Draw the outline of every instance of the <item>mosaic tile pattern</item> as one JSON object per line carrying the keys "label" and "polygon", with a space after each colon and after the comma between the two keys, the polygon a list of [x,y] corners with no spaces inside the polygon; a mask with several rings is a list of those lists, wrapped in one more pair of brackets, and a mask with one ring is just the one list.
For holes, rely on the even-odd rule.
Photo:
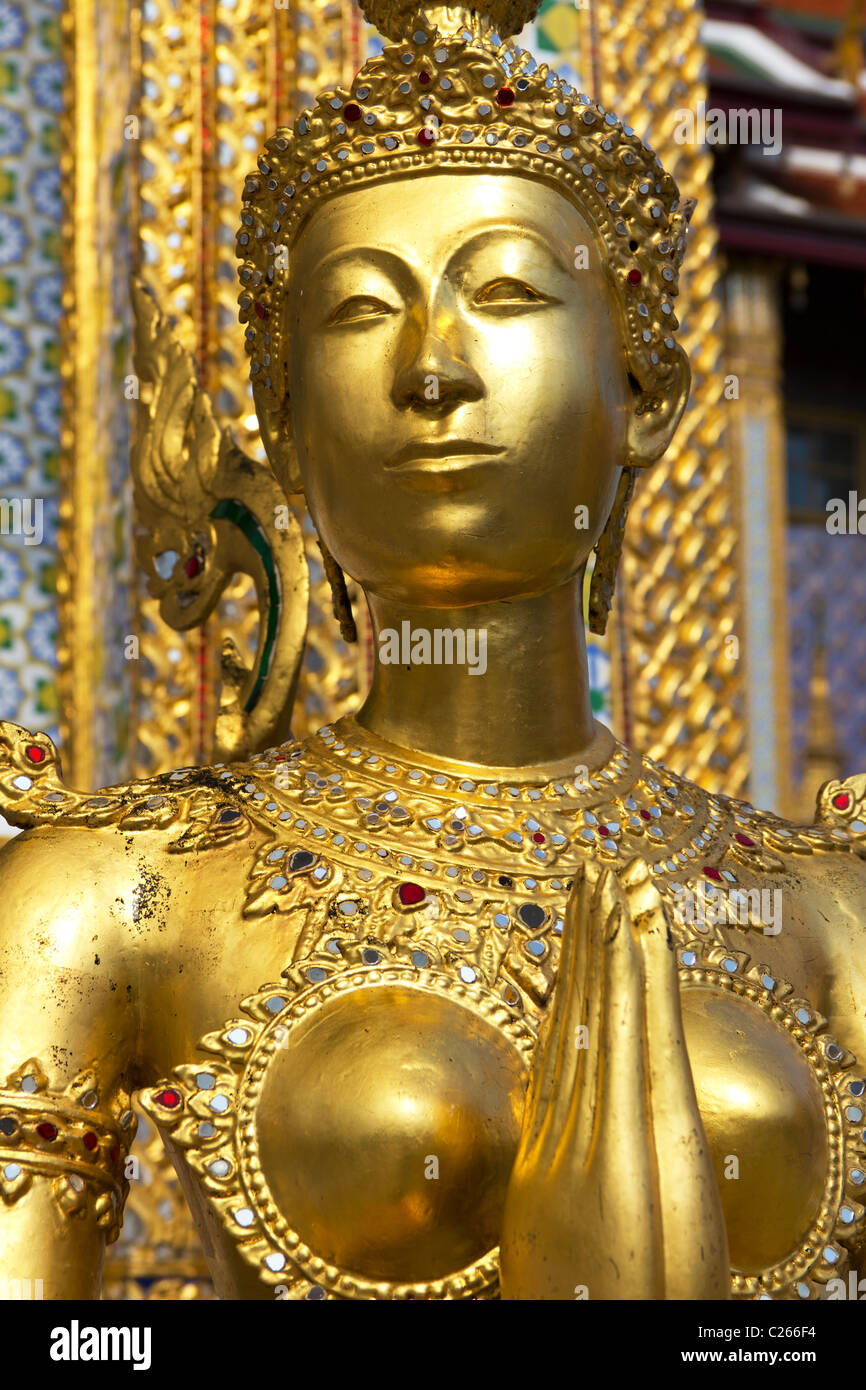
{"label": "mosaic tile pattern", "polygon": [[60,409],[58,327],[61,309],[59,121],[63,97],[63,68],[60,58],[60,0],[0,0],[0,715],[56,736],[57,707],[55,590],[57,563],[59,414]]}
{"label": "mosaic tile pattern", "polygon": [[585,83],[589,81],[588,76],[581,78],[578,63],[579,25],[578,6],[571,0],[544,0],[534,22],[523,30],[517,41],[535,55],[539,62],[549,64],[558,74],[581,90],[586,90]]}

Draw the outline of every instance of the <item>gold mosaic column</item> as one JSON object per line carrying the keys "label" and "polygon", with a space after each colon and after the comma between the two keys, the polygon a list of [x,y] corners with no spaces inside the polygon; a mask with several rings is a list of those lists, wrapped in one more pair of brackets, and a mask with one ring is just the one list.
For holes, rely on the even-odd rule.
{"label": "gold mosaic column", "polygon": [[[201,104],[199,89],[203,67],[201,23],[193,24],[191,8],[186,15],[167,0],[157,0],[140,19],[137,50],[133,55],[140,81],[140,134],[136,207],[136,262],[164,308],[176,321],[179,336],[189,350],[196,353],[202,338],[196,307],[205,300],[199,270],[201,188]],[[206,653],[199,634],[174,634],[159,618],[158,605],[143,594],[141,577],[136,574],[137,628],[140,644],[130,769],[140,775],[194,762],[199,736],[197,713],[197,660]]]}
{"label": "gold mosaic column", "polygon": [[118,481],[124,469],[127,408],[123,390],[124,278],[128,214],[123,196],[128,149],[126,120],[133,99],[129,52],[130,15],[127,0],[68,0],[62,21],[66,86],[62,124],[61,180],[64,199],[64,275],[61,356],[62,395],[58,674],[61,748],[67,777],[78,786],[89,789],[119,772],[108,750],[110,742],[126,741],[124,723],[108,724],[129,699],[122,650],[122,612],[115,623],[117,593],[129,584],[123,561],[128,502]]}
{"label": "gold mosaic column", "polygon": [[590,39],[594,68],[593,93],[648,140],[685,195],[698,199],[676,308],[683,328],[679,337],[690,359],[693,377],[691,400],[671,450],[639,480],[626,534],[622,584],[616,601],[622,648],[627,655],[623,731],[639,747],[709,789],[744,794],[748,778],[748,739],[744,707],[746,673],[740,599],[741,586],[737,470],[726,439],[730,403],[724,398],[725,338],[719,293],[720,261],[712,215],[711,156],[702,146],[676,142],[677,110],[695,110],[706,98],[700,5],[693,0],[590,0]]}
{"label": "gold mosaic column", "polygon": [[[177,319],[179,335],[194,356],[221,423],[227,425],[245,451],[263,458],[248,382],[248,363],[237,315],[237,282],[234,244],[244,177],[254,167],[269,132],[288,122],[321,87],[337,83],[363,37],[345,6],[321,0],[305,0],[289,9],[247,0],[156,0],[143,17],[141,30],[142,128],[139,195],[142,270],[163,308]],[[233,584],[206,630],[176,634],[160,620],[155,602],[142,595],[140,606],[141,641],[134,768],[140,774],[210,759],[218,678],[217,647],[227,634],[245,656],[254,646],[256,619],[251,582],[244,577]],[[300,679],[294,728],[299,735],[340,714],[358,698],[360,654],[342,644],[330,612],[330,598],[310,528],[306,526],[312,574],[308,658]]]}
{"label": "gold mosaic column", "polygon": [[[730,443],[742,489],[739,516],[744,601],[743,620],[747,682],[745,697],[751,749],[749,795],[759,806],[793,814],[789,742],[790,698],[787,562],[787,491],[782,382],[782,332],[779,308],[778,273],[766,262],[737,260],[729,267],[725,280],[727,306]],[[814,794],[808,817],[814,814]]]}

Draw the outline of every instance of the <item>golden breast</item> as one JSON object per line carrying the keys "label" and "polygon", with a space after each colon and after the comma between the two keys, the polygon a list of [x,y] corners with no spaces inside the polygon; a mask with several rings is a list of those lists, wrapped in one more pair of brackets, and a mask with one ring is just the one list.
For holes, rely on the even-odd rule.
{"label": "golden breast", "polygon": [[[496,1026],[457,1002],[405,984],[351,991],[329,1000],[292,1028],[289,1045],[272,1058],[257,1109],[256,1134],[262,1169],[274,1200],[298,1235],[324,1260],[367,1279],[419,1283],[443,1278],[481,1258],[498,1244],[504,1196],[519,1137],[527,1077],[525,1059]],[[684,1024],[698,1101],[721,1191],[733,1269],[756,1274],[786,1260],[801,1245],[821,1206],[829,1162],[821,1089],[803,1053],[777,1022],[750,1003],[722,990],[686,988],[683,993]]]}
{"label": "golden breast", "polygon": [[399,984],[374,990],[350,991],[326,1003],[292,1032],[289,1046],[271,1061],[257,1114],[257,1138],[262,1169],[275,1202],[302,1239],[325,1260],[369,1279],[423,1282],[447,1276],[479,1259],[498,1244],[505,1190],[518,1143],[527,1077],[523,1057],[499,1029],[452,1000]]}
{"label": "golden breast", "polygon": [[726,1222],[732,1268],[754,1274],[785,1260],[802,1242],[819,1211],[828,1176],[829,1154],[821,1089],[805,1055],[780,1024],[740,997],[710,989],[685,989],[682,998],[685,1033],[700,1112],[714,1160]]}

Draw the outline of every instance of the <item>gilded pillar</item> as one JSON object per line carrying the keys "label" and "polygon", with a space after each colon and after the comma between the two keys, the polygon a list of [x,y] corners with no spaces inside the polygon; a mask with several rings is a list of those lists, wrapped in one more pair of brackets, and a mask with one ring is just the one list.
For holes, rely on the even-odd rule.
{"label": "gilded pillar", "polygon": [[781,363],[782,347],[777,270],[766,262],[734,262],[726,277],[728,348],[729,437],[741,486],[739,525],[743,581],[743,655],[747,669],[746,716],[751,753],[748,795],[755,804],[787,814],[790,809],[789,679],[786,542],[787,491]]}
{"label": "gilded pillar", "polygon": [[60,735],[69,780],[84,788],[110,782],[123,772],[128,729],[130,679],[123,646],[128,631],[129,492],[127,478],[127,408],[124,389],[129,262],[128,225],[128,118],[134,101],[128,51],[131,13],[126,0],[68,0],[62,23],[67,88],[62,125],[61,182],[64,200],[64,279],[61,332],[62,417],[61,428],[61,484],[58,591]]}
{"label": "gilded pillar", "polygon": [[749,743],[745,712],[746,667],[742,656],[741,561],[736,466],[726,435],[730,412],[724,396],[725,340],[717,234],[714,227],[710,153],[701,145],[679,142],[677,111],[695,111],[707,95],[701,34],[702,6],[694,0],[590,0],[588,40],[592,57],[592,93],[649,142],[678,183],[682,196],[697,198],[676,308],[681,324],[679,338],[691,361],[692,388],[689,406],[668,453],[639,480],[628,526],[616,610],[622,632],[612,640],[622,668],[622,736],[710,790],[745,795],[749,768]]}
{"label": "gilded pillar", "polygon": [[[176,317],[179,337],[195,357],[202,382],[214,402],[217,416],[247,453],[263,458],[248,380],[248,364],[237,314],[238,287],[234,241],[244,177],[254,167],[268,134],[279,125],[290,123],[313,93],[338,81],[351,64],[360,65],[365,29],[355,8],[316,0],[266,7],[253,0],[154,0],[143,12],[141,31],[141,133],[138,194],[141,270],[164,310]],[[254,648],[257,621],[250,581],[240,577],[230,587],[206,628],[178,634],[160,620],[156,601],[138,593],[142,660],[137,666],[133,770],[141,774],[209,760],[219,687],[218,649],[227,634],[244,656]],[[307,657],[299,684],[294,730],[299,734],[341,714],[357,697],[364,653],[340,642],[330,611],[330,596],[303,506],[311,574],[311,597]]]}

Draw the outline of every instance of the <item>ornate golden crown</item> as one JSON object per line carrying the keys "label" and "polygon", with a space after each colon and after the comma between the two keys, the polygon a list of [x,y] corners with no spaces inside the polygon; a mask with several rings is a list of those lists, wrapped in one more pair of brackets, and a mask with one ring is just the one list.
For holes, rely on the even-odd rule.
{"label": "ornate golden crown", "polygon": [[487,0],[484,12],[438,8],[427,16],[414,0],[363,0],[364,13],[385,35],[398,40],[365,63],[347,91],[339,88],[321,93],[313,109],[300,114],[293,131],[282,127],[267,142],[256,173],[247,177],[238,243],[242,288],[239,303],[253,379],[265,405],[278,409],[286,397],[284,304],[291,239],[317,201],[369,183],[442,171],[499,171],[527,175],[558,187],[578,205],[604,241],[608,269],[623,307],[632,372],[644,389],[665,383],[679,349],[673,336],[678,324],[673,308],[693,201],[680,199],[676,183],[634,130],[521,50],[509,38],[537,11],[537,0]]}

